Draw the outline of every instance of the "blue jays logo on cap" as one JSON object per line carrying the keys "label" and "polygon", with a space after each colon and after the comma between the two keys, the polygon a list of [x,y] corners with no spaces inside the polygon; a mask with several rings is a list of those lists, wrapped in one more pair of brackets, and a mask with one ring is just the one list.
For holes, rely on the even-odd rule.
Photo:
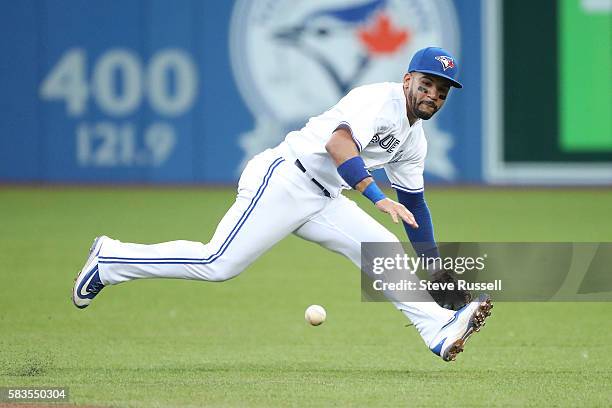
{"label": "blue jays logo on cap", "polygon": [[416,52],[413,57],[408,68],[408,72],[419,72],[426,73],[442,77],[448,79],[453,87],[462,88],[462,84],[456,80],[458,73],[457,63],[453,56],[447,51],[438,47],[427,47]]}
{"label": "blue jays logo on cap", "polygon": [[454,60],[452,57],[446,56],[438,56],[434,58],[439,61],[442,65],[444,71],[445,71],[450,68],[454,68],[455,67]]}

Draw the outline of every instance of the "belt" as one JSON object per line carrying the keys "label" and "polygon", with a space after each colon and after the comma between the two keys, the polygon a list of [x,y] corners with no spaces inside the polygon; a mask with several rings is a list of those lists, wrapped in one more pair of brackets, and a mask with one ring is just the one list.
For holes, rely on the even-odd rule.
{"label": "belt", "polygon": [[[311,181],[318,187],[322,190],[323,194],[327,197],[331,197],[331,195],[327,189],[320,183],[314,178],[311,178]],[[305,168],[299,160],[298,158],[294,163],[303,173],[307,173]]]}

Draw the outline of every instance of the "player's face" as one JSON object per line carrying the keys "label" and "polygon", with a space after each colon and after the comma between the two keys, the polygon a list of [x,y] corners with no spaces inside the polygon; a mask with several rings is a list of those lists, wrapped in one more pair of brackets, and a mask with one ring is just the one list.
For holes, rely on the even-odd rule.
{"label": "player's face", "polygon": [[406,102],[408,117],[412,121],[418,118],[425,120],[430,119],[443,105],[450,90],[450,83],[447,79],[432,75],[416,72],[404,74],[404,91],[406,98]]}

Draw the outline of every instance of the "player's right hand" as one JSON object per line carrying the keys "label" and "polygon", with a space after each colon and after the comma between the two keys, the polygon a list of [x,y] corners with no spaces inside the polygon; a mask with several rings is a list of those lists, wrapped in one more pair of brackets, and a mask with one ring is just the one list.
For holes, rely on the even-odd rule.
{"label": "player's right hand", "polygon": [[400,219],[405,222],[413,228],[418,228],[418,225],[412,213],[407,210],[405,206],[388,198],[386,198],[376,202],[375,206],[381,211],[390,215],[394,223],[398,223]]}

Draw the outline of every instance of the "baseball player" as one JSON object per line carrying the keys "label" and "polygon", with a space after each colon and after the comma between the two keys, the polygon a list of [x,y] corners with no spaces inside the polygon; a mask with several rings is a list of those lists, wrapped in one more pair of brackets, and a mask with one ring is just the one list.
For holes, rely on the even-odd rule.
{"label": "baseball player", "polygon": [[[340,192],[351,187],[366,196],[378,210],[388,214],[395,223],[403,222],[409,238],[418,253],[437,254],[430,212],[424,199],[423,171],[427,145],[421,121],[430,119],[444,104],[451,87],[462,88],[457,79],[457,63],[449,52],[440,48],[430,47],[418,51],[413,57],[401,83],[378,83],[355,88],[327,111],[309,120],[301,130],[290,132],[282,143],[257,155],[248,163],[239,180],[236,201],[221,220],[210,242],[175,241],[149,245],[126,243],[104,236],[95,239],[88,259],[75,281],[72,300],[78,308],[86,308],[104,287],[142,278],[175,278],[211,281],[225,281],[238,275],[252,262],[276,243],[291,233],[345,256],[361,267],[361,242],[399,242],[395,236]],[[442,307],[430,297],[427,302],[393,302],[412,322],[429,348],[446,361],[454,360],[468,338],[480,329],[492,306],[488,295],[481,295],[477,300],[468,302],[457,311]],[[383,167],[397,193],[397,202],[386,196],[368,172]]]}

